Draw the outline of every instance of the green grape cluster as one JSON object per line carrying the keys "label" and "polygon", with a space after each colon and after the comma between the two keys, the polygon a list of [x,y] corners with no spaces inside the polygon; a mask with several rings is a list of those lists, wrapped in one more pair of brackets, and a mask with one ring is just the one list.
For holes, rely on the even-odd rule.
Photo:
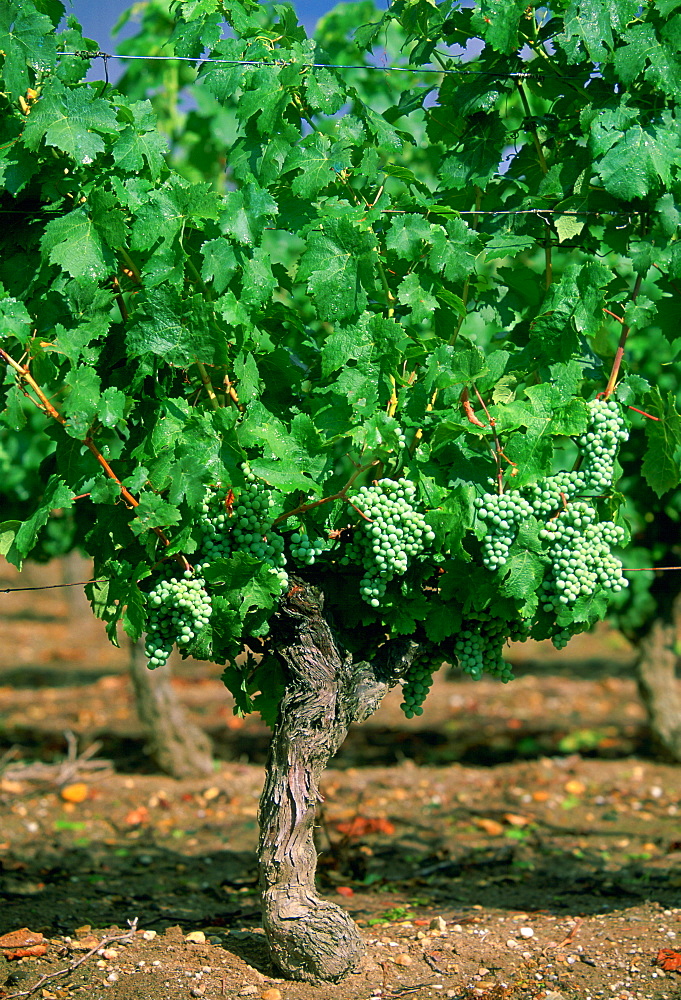
{"label": "green grape cluster", "polygon": [[350,500],[364,515],[352,542],[347,546],[340,565],[356,564],[363,567],[365,572],[360,584],[360,592],[363,599],[373,607],[379,607],[386,591],[387,585],[394,577],[406,573],[410,560],[418,555],[436,538],[417,506],[417,489],[414,483],[404,480],[395,481],[384,477],[372,486],[364,486]]}
{"label": "green grape cluster", "polygon": [[487,493],[474,501],[479,516],[490,527],[482,542],[482,555],[485,566],[492,570],[504,565],[508,559],[510,548],[517,534],[519,526],[523,519],[533,512],[531,505],[519,492],[505,494],[497,494]]}
{"label": "green grape cluster", "polygon": [[400,707],[408,719],[424,714],[422,706],[428,694],[433,682],[433,675],[442,665],[444,658],[438,647],[427,646],[419,649],[402,681],[402,688],[404,700]]}
{"label": "green grape cluster", "polygon": [[461,669],[475,680],[480,679],[484,671],[499,678],[504,684],[513,678],[512,666],[502,656],[503,645],[509,640],[521,640],[527,638],[528,631],[526,623],[522,620],[513,621],[499,618],[480,612],[475,619],[464,622],[462,628],[452,642],[452,651]]}
{"label": "green grape cluster", "polygon": [[548,542],[550,570],[544,580],[542,596],[544,610],[555,613],[561,606],[571,604],[581,596],[591,596],[601,587],[616,594],[629,584],[623,576],[621,565],[610,550],[624,541],[625,531],[611,522],[599,522],[597,512],[593,506],[586,502],[576,502],[566,507],[540,531],[540,538]]}
{"label": "green grape cluster", "polygon": [[571,623],[570,627],[565,627],[554,632],[551,637],[552,643],[556,649],[563,649],[568,643],[573,636],[587,630],[589,627],[588,623],[576,623]]}
{"label": "green grape cluster", "polygon": [[291,557],[300,564],[305,565],[313,565],[321,554],[329,548],[329,541],[319,536],[312,539],[307,531],[302,527],[290,535],[290,549]]}
{"label": "green grape cluster", "polygon": [[153,668],[166,664],[174,643],[184,648],[193,641],[199,631],[208,624],[212,610],[211,599],[206,591],[204,579],[194,577],[191,571],[185,571],[181,578],[160,579],[149,593],[147,602],[148,612],[147,634],[145,649],[149,666]]}
{"label": "green grape cluster", "polygon": [[619,564],[609,549],[623,540],[623,531],[608,522],[599,524],[595,507],[576,500],[581,495],[611,488],[618,447],[628,437],[620,406],[613,400],[597,399],[589,403],[589,420],[586,432],[577,441],[582,455],[579,469],[550,476],[520,491],[499,495],[488,493],[475,501],[479,518],[485,523],[486,533],[482,543],[482,560],[489,570],[502,569],[508,560],[511,547],[523,518],[530,514],[546,524],[539,536],[549,542],[549,574],[544,586],[544,604],[567,603],[581,594],[593,593],[599,585],[616,592],[626,586]]}
{"label": "green grape cluster", "polygon": [[618,403],[611,399],[597,399],[589,402],[590,419],[587,431],[577,441],[583,456],[584,475],[590,489],[599,492],[606,490],[612,486],[615,461],[620,444],[628,439],[628,432]]}
{"label": "green grape cluster", "polygon": [[577,440],[582,459],[580,468],[573,471],[566,471],[547,477],[541,483],[525,488],[534,514],[541,519],[554,515],[567,501],[586,493],[600,493],[612,486],[615,460],[620,444],[628,438],[628,431],[618,403],[613,400],[596,399],[589,403],[589,420],[586,431]]}
{"label": "green grape cluster", "polygon": [[283,537],[273,529],[272,508],[274,504],[270,490],[247,469],[245,475],[246,483],[232,504],[226,505],[224,492],[217,488],[209,487],[202,508],[203,518],[199,543],[199,556],[202,561],[197,566],[240,551],[249,554],[269,565],[279,580],[283,592],[288,584]]}
{"label": "green grape cluster", "polygon": [[199,550],[201,559],[209,563],[217,559],[227,557],[231,552],[230,537],[230,513],[226,504],[224,493],[217,488],[209,487],[207,491],[201,508],[202,518],[200,525],[200,533]]}
{"label": "green grape cluster", "polygon": [[586,481],[580,473],[569,472],[547,477],[540,483],[527,487],[526,489],[532,512],[538,519],[543,520],[554,515],[564,504],[586,489]]}
{"label": "green grape cluster", "polygon": [[284,591],[288,584],[288,576],[285,569],[284,538],[273,529],[273,518],[270,510],[274,505],[270,489],[248,471],[245,476],[247,481],[232,509],[232,541],[234,550],[248,553],[269,565],[277,576]]}

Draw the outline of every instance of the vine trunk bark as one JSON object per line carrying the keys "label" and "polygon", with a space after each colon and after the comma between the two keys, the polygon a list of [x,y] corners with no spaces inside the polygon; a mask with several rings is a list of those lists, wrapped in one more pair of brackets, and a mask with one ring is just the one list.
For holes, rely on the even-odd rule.
{"label": "vine trunk bark", "polygon": [[661,618],[654,621],[650,631],[640,644],[636,670],[639,693],[647,711],[650,730],[653,741],[664,755],[677,762],[681,762],[681,686],[676,674],[681,650],[681,594],[673,602],[670,622]]}
{"label": "vine trunk bark", "polygon": [[328,760],[343,742],[350,722],[368,719],[414,654],[411,642],[384,646],[376,664],[354,663],[341,647],[323,611],[323,593],[303,581],[295,580],[290,593],[283,599],[274,623],[274,644],[286,667],[287,686],[273,736],[260,805],[260,836],[259,857],[264,927],[274,962],[291,978],[308,981],[338,981],[358,966],[363,954],[363,943],[357,926],[340,906],[320,896],[315,887],[316,852],[312,836],[316,805],[320,799],[319,780]]}

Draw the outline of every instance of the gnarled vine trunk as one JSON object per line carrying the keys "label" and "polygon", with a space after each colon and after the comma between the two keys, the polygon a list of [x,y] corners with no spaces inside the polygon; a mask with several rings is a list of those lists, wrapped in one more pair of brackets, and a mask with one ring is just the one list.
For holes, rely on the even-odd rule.
{"label": "gnarled vine trunk", "polygon": [[681,684],[677,676],[677,667],[681,650],[681,594],[673,602],[670,621],[659,619],[655,620],[647,636],[641,641],[636,669],[639,692],[648,714],[648,721],[653,741],[664,754],[674,761],[681,762]]}
{"label": "gnarled vine trunk", "polygon": [[411,642],[383,646],[382,659],[377,665],[357,664],[342,650],[323,611],[323,593],[303,581],[295,580],[291,592],[284,598],[274,624],[275,644],[287,671],[287,687],[272,742],[260,807],[260,877],[264,925],[273,959],[286,975],[296,979],[338,981],[357,966],[363,954],[362,938],[353,920],[336,904],[319,896],[314,883],[316,863],[313,829],[320,777],[330,757],[343,742],[350,722],[368,719],[414,654]]}

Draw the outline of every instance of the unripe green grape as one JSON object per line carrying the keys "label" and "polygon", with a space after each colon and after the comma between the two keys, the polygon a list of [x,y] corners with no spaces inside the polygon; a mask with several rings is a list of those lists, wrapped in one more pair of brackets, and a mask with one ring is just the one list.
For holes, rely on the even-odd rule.
{"label": "unripe green grape", "polygon": [[404,700],[400,707],[408,719],[423,714],[422,705],[426,698],[432,684],[433,674],[441,665],[444,658],[438,648],[429,646],[420,649],[412,661],[402,680],[402,687]]}
{"label": "unripe green grape", "polygon": [[355,564],[364,568],[364,576],[360,583],[360,595],[371,607],[380,608],[387,586],[395,576],[402,576],[407,570],[411,560],[418,557],[435,538],[421,509],[417,507],[417,487],[409,481],[384,478],[373,485],[361,487],[349,500],[365,515],[355,530],[352,540],[346,546],[340,561],[341,565]]}
{"label": "unripe green grape", "polygon": [[145,645],[145,651],[151,667],[156,667],[166,663],[173,645],[186,646],[194,639],[201,622],[207,623],[211,613],[211,600],[205,589],[205,581],[201,578],[191,578],[191,571],[185,571],[181,582],[175,577],[159,580],[148,596],[147,604],[148,608],[147,637]]}
{"label": "unripe green grape", "polygon": [[271,512],[273,505],[272,492],[267,485],[258,480],[248,467],[244,467],[243,472],[246,483],[228,510],[225,506],[226,491],[216,487],[208,488],[203,506],[205,517],[201,524],[201,535],[199,541],[199,559],[209,562],[241,552],[250,555],[269,566],[272,573],[280,582],[282,591],[288,586],[288,578],[284,570],[286,562],[283,552],[284,542],[273,527],[274,516]]}

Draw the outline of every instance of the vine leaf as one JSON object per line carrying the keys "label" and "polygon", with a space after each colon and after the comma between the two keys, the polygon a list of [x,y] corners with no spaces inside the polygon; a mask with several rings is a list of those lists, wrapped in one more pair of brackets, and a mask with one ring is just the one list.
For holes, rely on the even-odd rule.
{"label": "vine leaf", "polygon": [[0,555],[7,556],[14,543],[16,535],[23,522],[13,519],[0,522]]}
{"label": "vine leaf", "polygon": [[636,19],[638,7],[637,0],[572,0],[566,12],[564,33],[560,36],[562,46],[572,63],[584,58],[584,53],[595,62],[609,61],[614,47],[614,35],[622,30],[629,20]]}
{"label": "vine leaf", "polygon": [[95,92],[89,88],[71,89],[55,84],[50,94],[39,101],[31,111],[24,134],[24,140],[28,148],[36,151],[42,139],[48,145],[57,148],[82,164],[89,164],[107,148],[101,134],[111,134],[120,131],[121,126],[109,102],[95,96]]}
{"label": "vine leaf", "polygon": [[337,173],[351,166],[350,156],[345,148],[338,142],[332,146],[328,137],[314,132],[300,144],[293,147],[286,159],[282,172],[283,174],[296,169],[300,171],[292,180],[291,189],[294,195],[304,198],[312,198],[335,178]]}
{"label": "vine leaf", "polygon": [[180,523],[180,512],[175,506],[155,494],[147,492],[141,495],[139,504],[135,509],[135,517],[129,526],[135,535],[141,535],[155,527],[165,527]]}
{"label": "vine leaf", "polygon": [[69,392],[64,401],[62,408],[62,413],[67,419],[64,426],[69,435],[80,440],[85,438],[94,419],[100,399],[101,378],[90,366],[81,365],[71,371],[65,379],[65,383],[69,388]]}
{"label": "vine leaf", "polygon": [[519,34],[518,30],[519,20],[526,8],[525,0],[481,0],[473,16],[472,23],[474,27],[491,47],[498,51],[508,54],[517,49],[519,42]]}
{"label": "vine leaf", "polygon": [[113,267],[114,259],[110,249],[105,246],[97,230],[84,207],[80,207],[67,214],[48,223],[41,241],[41,247],[51,263],[57,264],[74,278],[88,278],[94,281],[106,277]]}
{"label": "vine leaf", "polygon": [[23,558],[29,554],[34,546],[39,531],[46,524],[53,509],[70,507],[73,503],[74,493],[59,476],[52,475],[47,482],[38,507],[31,516],[21,524],[14,540],[14,544],[6,554],[7,560],[20,569]]}
{"label": "vine leaf", "polygon": [[3,75],[6,89],[15,97],[24,94],[31,83],[30,70],[36,66],[53,67],[56,55],[56,39],[53,33],[53,24],[49,17],[19,0],[11,0],[11,2],[3,4],[4,9],[0,11],[0,30],[1,46],[4,56]]}
{"label": "vine leaf", "polygon": [[332,321],[346,319],[362,311],[367,303],[366,286],[372,287],[375,238],[369,233],[355,228],[347,218],[336,219],[329,218],[324,220],[320,229],[310,233],[306,250],[302,255],[297,276],[298,280],[307,282],[308,291],[315,301],[320,318]]}
{"label": "vine leaf", "polygon": [[645,426],[647,441],[647,448],[642,465],[642,474],[652,489],[660,496],[678,485],[681,474],[678,457],[681,446],[681,416],[678,412],[673,394],[669,392],[665,401],[657,386],[652,392],[652,413],[660,419],[655,421],[647,420]]}
{"label": "vine leaf", "polygon": [[611,194],[626,200],[642,197],[662,184],[669,184],[672,168],[678,159],[679,147],[678,129],[669,112],[663,112],[660,122],[645,126],[636,124],[626,130],[610,148],[598,165],[597,169],[607,191]]}
{"label": "vine leaf", "polygon": [[121,109],[121,115],[128,123],[112,147],[112,154],[120,170],[127,173],[139,173],[143,168],[146,161],[151,177],[156,180],[160,175],[165,162],[164,157],[167,151],[167,142],[158,131],[156,116],[150,101],[146,100],[133,103]]}

